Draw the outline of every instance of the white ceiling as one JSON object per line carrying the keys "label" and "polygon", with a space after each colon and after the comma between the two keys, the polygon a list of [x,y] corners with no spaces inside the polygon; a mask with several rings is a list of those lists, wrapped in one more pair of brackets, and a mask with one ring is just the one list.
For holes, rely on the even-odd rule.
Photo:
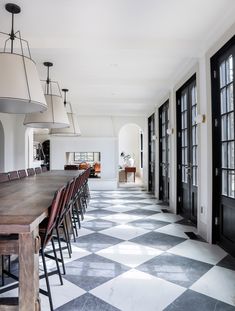
{"label": "white ceiling", "polygon": [[[33,58],[37,61],[40,78],[45,78],[45,70],[42,65],[43,61],[53,61],[55,66],[52,72],[52,78],[57,79],[62,87],[70,88],[70,99],[75,109],[79,114],[132,115],[148,114],[152,112],[155,104],[167,93],[172,82],[172,78],[189,63],[207,49],[215,33],[220,34],[235,21],[235,0],[39,0],[19,0],[15,2],[22,7],[22,14],[16,17],[16,28],[21,30],[23,37],[29,41]],[[10,16],[4,9],[4,4],[1,0],[0,23],[0,30],[10,32]]]}

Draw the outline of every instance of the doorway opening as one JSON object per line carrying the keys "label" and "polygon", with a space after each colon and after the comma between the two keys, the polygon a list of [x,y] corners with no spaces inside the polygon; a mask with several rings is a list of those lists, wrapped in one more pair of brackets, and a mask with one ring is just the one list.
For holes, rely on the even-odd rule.
{"label": "doorway opening", "polygon": [[234,99],[235,81],[234,77],[235,71],[235,36],[227,44],[212,57],[211,62],[212,96],[212,124],[213,168],[212,180],[213,188],[213,199],[212,232],[213,242],[216,242],[235,257],[235,168],[235,125],[234,127],[235,111]]}
{"label": "doorway opening", "polygon": [[5,141],[3,125],[2,124],[0,120],[0,172],[4,172],[5,168]]}
{"label": "doorway opening", "polygon": [[177,106],[177,181],[177,212],[182,216],[196,225],[197,223],[197,203],[198,181],[198,149],[197,126],[196,120],[197,112],[197,98],[196,75],[194,75],[176,92]]}
{"label": "doorway opening", "polygon": [[119,166],[118,179],[119,187],[135,187],[142,186],[143,182],[143,131],[138,125],[134,124],[126,124],[121,128],[119,132],[118,147],[118,156]]}

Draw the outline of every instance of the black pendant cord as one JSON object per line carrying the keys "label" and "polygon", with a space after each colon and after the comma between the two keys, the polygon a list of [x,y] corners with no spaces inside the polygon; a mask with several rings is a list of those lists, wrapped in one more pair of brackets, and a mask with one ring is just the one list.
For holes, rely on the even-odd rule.
{"label": "black pendant cord", "polygon": [[70,90],[66,89],[62,89],[62,90],[64,93],[64,105],[66,108],[67,100],[67,92]]}
{"label": "black pendant cord", "polygon": [[13,53],[14,47],[14,41],[16,37],[14,30],[14,16],[15,14],[19,14],[21,12],[21,8],[17,5],[12,3],[9,3],[5,5],[5,9],[10,13],[11,13],[11,33],[9,34],[11,42],[11,53]]}
{"label": "black pendant cord", "polygon": [[47,72],[46,87],[46,95],[49,95],[50,81],[51,83],[50,76],[50,67],[54,66],[53,65],[53,63],[49,62],[44,62],[44,66],[48,67],[47,68]]}

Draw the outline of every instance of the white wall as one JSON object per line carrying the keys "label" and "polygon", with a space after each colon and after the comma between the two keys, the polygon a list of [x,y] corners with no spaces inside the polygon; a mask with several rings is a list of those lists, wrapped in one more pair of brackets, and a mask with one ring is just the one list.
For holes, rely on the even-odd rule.
{"label": "white wall", "polygon": [[25,133],[26,129],[23,124],[24,115],[18,115],[4,114],[0,113],[0,120],[4,130],[5,139],[4,140],[4,171],[9,171],[17,169],[25,168]]}
{"label": "white wall", "polygon": [[124,162],[122,157],[120,157],[121,152],[123,152],[126,154],[128,154],[135,160],[134,165],[136,168],[137,173],[140,174],[140,127],[134,124],[128,124],[124,126],[120,129],[119,136],[119,164],[122,166]]}

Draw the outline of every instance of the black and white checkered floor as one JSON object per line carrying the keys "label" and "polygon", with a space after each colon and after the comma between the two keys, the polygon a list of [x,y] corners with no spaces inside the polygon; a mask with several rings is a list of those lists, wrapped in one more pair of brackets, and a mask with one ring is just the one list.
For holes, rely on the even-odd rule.
{"label": "black and white checkered floor", "polygon": [[[162,212],[163,206],[149,194],[137,188],[138,189],[123,189],[116,191],[91,192],[92,198],[76,243],[73,243],[73,259],[66,258],[66,269],[67,273],[64,277],[64,286],[59,285],[58,275],[50,277],[54,303],[56,311],[158,311],[162,310],[173,311],[230,311],[235,310],[235,260],[219,247],[199,241],[189,239],[184,232],[195,232],[195,228],[185,224],[180,216]],[[42,296],[42,311],[49,311],[48,300]],[[42,280],[41,287],[45,285]]]}

